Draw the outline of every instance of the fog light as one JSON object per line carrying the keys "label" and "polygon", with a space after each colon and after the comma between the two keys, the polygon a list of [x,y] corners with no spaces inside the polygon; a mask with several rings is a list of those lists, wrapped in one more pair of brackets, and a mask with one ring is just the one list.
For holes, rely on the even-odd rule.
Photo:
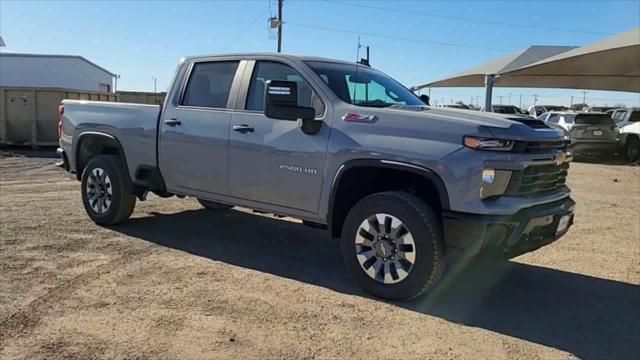
{"label": "fog light", "polygon": [[486,184],[493,184],[495,180],[495,170],[493,169],[484,169],[482,172],[482,182]]}
{"label": "fog light", "polygon": [[480,197],[483,199],[500,196],[505,192],[511,177],[511,171],[505,170],[498,170],[487,168],[482,170],[482,179],[480,189]]}

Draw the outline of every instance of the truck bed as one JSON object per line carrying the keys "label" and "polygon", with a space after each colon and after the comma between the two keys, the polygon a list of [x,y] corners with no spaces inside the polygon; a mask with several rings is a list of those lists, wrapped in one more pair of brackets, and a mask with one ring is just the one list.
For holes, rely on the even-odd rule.
{"label": "truck bed", "polygon": [[75,151],[78,142],[84,135],[97,133],[111,136],[117,139],[126,157],[129,173],[133,176],[140,165],[156,166],[156,145],[157,123],[161,109],[160,105],[154,105],[75,100],[64,100],[63,128],[61,142],[62,147],[68,155],[72,171],[73,171]]}

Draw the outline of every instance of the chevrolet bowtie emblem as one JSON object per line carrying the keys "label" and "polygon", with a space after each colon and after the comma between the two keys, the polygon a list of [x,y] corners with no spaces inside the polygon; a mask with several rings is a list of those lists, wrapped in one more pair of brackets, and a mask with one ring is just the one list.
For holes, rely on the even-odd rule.
{"label": "chevrolet bowtie emblem", "polygon": [[567,156],[565,153],[555,154],[554,160],[557,165],[561,165],[562,164],[566,161],[567,157]]}

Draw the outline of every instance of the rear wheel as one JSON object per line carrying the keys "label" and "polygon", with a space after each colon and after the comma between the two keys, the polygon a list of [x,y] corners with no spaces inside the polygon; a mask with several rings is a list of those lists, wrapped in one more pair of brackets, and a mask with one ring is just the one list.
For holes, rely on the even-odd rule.
{"label": "rear wheel", "polygon": [[230,209],[234,206],[219,203],[200,199],[196,199],[202,206],[208,210],[215,211],[221,211]]}
{"label": "rear wheel", "polygon": [[637,137],[633,136],[632,136],[627,139],[627,141],[625,147],[625,152],[626,156],[629,161],[637,161],[640,156],[640,141]]}
{"label": "rear wheel", "polygon": [[133,212],[135,206],[136,198],[131,189],[131,183],[120,158],[115,155],[100,155],[91,159],[83,171],[82,176],[82,198],[85,209],[90,218],[97,224],[102,225],[113,225],[121,223],[127,220]]}
{"label": "rear wheel", "polygon": [[404,192],[385,192],[371,195],[359,201],[350,211],[344,223],[341,242],[343,259],[348,270],[362,288],[376,296],[394,300],[415,298],[435,285],[444,271],[444,249],[440,222],[432,208],[419,198]]}

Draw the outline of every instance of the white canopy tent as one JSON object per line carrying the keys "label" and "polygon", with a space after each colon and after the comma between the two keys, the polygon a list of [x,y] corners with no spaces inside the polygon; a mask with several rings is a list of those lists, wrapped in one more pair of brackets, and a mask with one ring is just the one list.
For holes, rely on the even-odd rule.
{"label": "white canopy tent", "polygon": [[640,92],[640,28],[635,28],[594,43],[559,54],[531,64],[501,74],[509,85],[503,85],[501,78],[499,86],[516,86],[566,88]]}
{"label": "white canopy tent", "polygon": [[485,64],[434,82],[413,86],[414,90],[430,87],[485,87],[485,109],[491,109],[492,86],[511,87],[572,88],[640,92],[640,27],[630,30],[582,47],[560,46],[532,46]]}

